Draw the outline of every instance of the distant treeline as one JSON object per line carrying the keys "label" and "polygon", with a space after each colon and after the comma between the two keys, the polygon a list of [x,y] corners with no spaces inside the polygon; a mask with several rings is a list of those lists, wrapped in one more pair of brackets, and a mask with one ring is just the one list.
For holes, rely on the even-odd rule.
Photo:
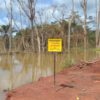
{"label": "distant treeline", "polygon": [[[43,52],[47,52],[47,44],[48,38],[62,38],[63,40],[63,51],[67,51],[68,47],[68,30],[69,26],[68,26],[69,24],[67,20],[63,20],[59,22],[54,22],[50,24],[45,24],[36,26],[34,27],[33,25],[33,35],[34,33],[33,40],[33,45],[31,42],[31,36],[32,30],[30,28],[22,29],[17,32],[15,36],[12,37],[12,50],[21,51],[31,51],[38,52],[38,42],[36,32],[38,32],[38,36],[40,41],[40,51]],[[70,42],[71,48],[76,47],[76,48],[79,47],[83,47],[84,41],[84,33],[83,26],[78,23],[80,22],[77,22],[74,20],[71,25],[71,33],[70,31],[71,35],[70,37],[71,41]],[[0,36],[0,47],[1,45],[0,49],[3,50],[3,49],[8,51],[9,49],[9,35],[5,33],[5,34]],[[88,46],[89,47],[95,47],[95,31],[93,31],[87,27]],[[5,32],[7,28],[8,26],[8,25],[6,26],[2,26],[0,27],[5,28]]]}

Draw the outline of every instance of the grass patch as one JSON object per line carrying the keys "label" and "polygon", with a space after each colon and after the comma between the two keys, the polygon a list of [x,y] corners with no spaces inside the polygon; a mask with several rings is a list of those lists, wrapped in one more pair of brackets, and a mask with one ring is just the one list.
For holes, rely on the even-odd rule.
{"label": "grass patch", "polygon": [[64,68],[68,68],[75,64],[75,60],[73,59],[66,59],[64,62],[63,66]]}
{"label": "grass patch", "polygon": [[95,48],[94,51],[100,51],[100,48]]}

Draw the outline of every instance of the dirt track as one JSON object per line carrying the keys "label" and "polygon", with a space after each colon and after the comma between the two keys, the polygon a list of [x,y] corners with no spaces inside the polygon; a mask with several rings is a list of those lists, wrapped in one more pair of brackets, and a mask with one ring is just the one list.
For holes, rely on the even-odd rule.
{"label": "dirt track", "polygon": [[89,64],[81,63],[72,67],[68,69],[65,69],[61,72],[56,75],[56,85],[54,88],[53,81],[53,77],[51,76],[46,78],[42,78],[37,81],[39,82],[37,82],[20,87],[12,91],[7,94],[7,100],[100,100],[100,61],[98,61],[92,64]]}

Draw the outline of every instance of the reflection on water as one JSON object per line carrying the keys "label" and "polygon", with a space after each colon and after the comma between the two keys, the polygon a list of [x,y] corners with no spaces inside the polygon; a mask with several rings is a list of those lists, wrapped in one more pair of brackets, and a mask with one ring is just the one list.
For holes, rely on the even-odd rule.
{"label": "reflection on water", "polygon": [[[41,54],[39,57],[38,54],[34,54],[30,53],[31,54],[25,53],[27,54],[18,54],[8,55],[4,55],[0,56],[0,88],[1,90],[6,89],[11,89],[27,83],[31,83],[30,82],[38,80],[40,77],[44,77],[50,75],[54,74],[53,73],[53,55],[51,54]],[[61,61],[58,58],[59,62]],[[59,72],[59,69],[58,70]]]}
{"label": "reflection on water", "polygon": [[[37,80],[41,77],[46,77],[44,76],[52,75],[53,73],[53,54],[47,53],[48,54],[44,54],[44,53],[39,56],[40,55],[33,53],[35,54],[31,53],[24,53],[22,54],[5,55],[1,55],[0,58],[0,90],[9,89],[15,88],[24,84],[26,84]],[[68,57],[67,53],[62,53],[64,54],[58,54],[57,57],[57,62],[56,66],[57,72],[61,71],[64,67],[64,65],[65,61],[69,58]],[[77,62],[84,59],[84,55],[82,50],[77,50],[79,51],[73,50],[70,55],[71,59],[75,62]],[[95,58],[97,56],[95,51],[92,50],[87,52],[87,60],[89,60]]]}

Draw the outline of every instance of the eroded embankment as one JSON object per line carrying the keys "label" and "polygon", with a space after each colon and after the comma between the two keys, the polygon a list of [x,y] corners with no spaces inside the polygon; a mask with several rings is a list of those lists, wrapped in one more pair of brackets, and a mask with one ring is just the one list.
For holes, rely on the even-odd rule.
{"label": "eroded embankment", "polygon": [[7,95],[7,99],[5,100],[100,100],[100,61],[95,61],[97,62],[92,62],[86,63],[82,62],[79,64],[72,67],[68,69],[65,69],[61,72],[56,75],[56,85],[54,88],[53,81],[53,76],[48,77],[44,78],[40,78],[37,82],[31,84],[25,85],[9,92]]}

